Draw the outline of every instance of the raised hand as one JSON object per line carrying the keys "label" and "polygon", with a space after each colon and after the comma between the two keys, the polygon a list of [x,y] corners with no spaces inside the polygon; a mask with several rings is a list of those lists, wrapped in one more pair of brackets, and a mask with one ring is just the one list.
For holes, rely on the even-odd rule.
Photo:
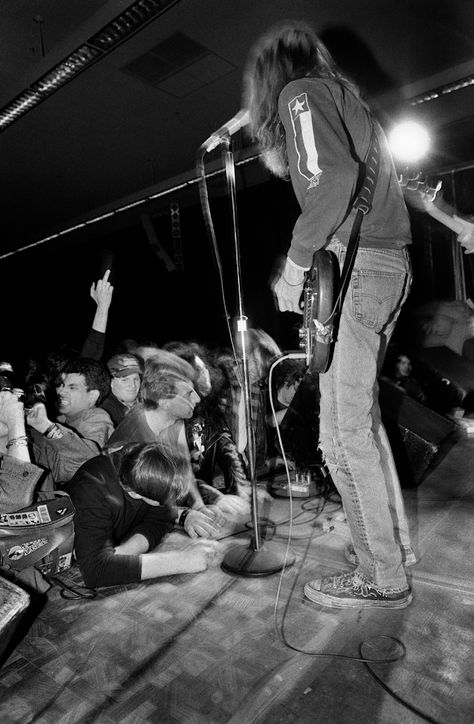
{"label": "raised hand", "polygon": [[31,427],[41,433],[43,433],[50,427],[52,423],[49,419],[47,413],[45,405],[42,403],[37,403],[27,412],[27,416],[26,420],[28,424]]}
{"label": "raised hand", "polygon": [[97,305],[99,307],[108,309],[111,303],[113,292],[113,287],[108,281],[111,271],[110,269],[107,269],[102,279],[100,279],[95,283],[92,284],[90,290],[90,295]]}

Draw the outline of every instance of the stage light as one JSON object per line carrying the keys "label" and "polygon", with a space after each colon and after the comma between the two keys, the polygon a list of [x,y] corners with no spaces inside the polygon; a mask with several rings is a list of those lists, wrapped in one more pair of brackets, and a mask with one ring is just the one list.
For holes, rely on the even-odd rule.
{"label": "stage light", "polygon": [[395,160],[405,163],[415,163],[419,161],[428,153],[431,144],[431,140],[427,129],[422,125],[414,121],[405,121],[395,126],[389,134],[388,139],[391,150]]}

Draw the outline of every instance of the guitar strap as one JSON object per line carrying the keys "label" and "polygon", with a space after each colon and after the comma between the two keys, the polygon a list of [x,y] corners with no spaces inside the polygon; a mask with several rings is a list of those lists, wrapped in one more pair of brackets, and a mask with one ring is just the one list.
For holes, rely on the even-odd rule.
{"label": "guitar strap", "polygon": [[339,290],[335,306],[328,322],[333,328],[333,339],[336,340],[339,320],[345,296],[350,280],[359,245],[360,230],[363,217],[370,211],[379,171],[380,157],[380,142],[372,118],[371,119],[372,130],[371,139],[365,160],[365,177],[361,188],[352,206],[356,209],[356,213],[348,243],[345,259],[342,271]]}

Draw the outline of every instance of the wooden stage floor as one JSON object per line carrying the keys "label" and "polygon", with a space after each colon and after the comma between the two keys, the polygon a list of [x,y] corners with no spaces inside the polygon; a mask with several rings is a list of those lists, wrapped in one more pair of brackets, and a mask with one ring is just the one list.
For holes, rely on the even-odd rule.
{"label": "wooden stage floor", "polygon": [[[325,724],[418,723],[424,719],[402,704],[400,699],[416,708],[429,720],[443,724],[470,724],[474,719],[474,562],[473,538],[474,488],[474,439],[461,439],[418,487],[404,490],[418,564],[410,570],[415,600],[409,608],[397,611],[324,609],[303,599],[302,584],[320,573],[350,568],[342,555],[348,534],[343,524],[325,533],[321,522],[337,512],[337,505],[318,498],[293,500],[292,549],[297,561],[281,574],[258,577],[233,576],[216,567],[200,574],[170,577],[139,585],[104,589],[92,600],[63,600],[56,586],[48,595],[48,602],[0,671],[0,720],[2,724],[36,722],[131,724],[232,724],[309,722]],[[373,670],[399,699],[387,692],[357,659],[361,642],[365,656],[378,657],[388,654],[389,640],[378,636],[398,638],[406,647],[406,657],[394,663],[373,665]],[[268,516],[276,525],[269,546],[286,543],[290,511],[288,499],[273,498]],[[221,547],[249,544],[248,532],[224,539]],[[82,581],[75,567],[61,578],[74,586]],[[180,534],[172,534],[175,540],[181,545]]]}

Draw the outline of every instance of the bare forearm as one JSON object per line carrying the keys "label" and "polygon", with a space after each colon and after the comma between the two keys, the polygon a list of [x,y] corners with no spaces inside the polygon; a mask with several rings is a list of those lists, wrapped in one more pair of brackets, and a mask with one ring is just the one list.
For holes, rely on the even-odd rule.
{"label": "bare forearm", "polygon": [[149,550],[149,546],[147,538],[141,534],[134,534],[126,541],[115,547],[115,554],[120,555],[139,555],[145,553]]}
{"label": "bare forearm", "polygon": [[201,541],[192,543],[182,550],[162,551],[154,551],[141,556],[141,580],[169,575],[188,573],[193,573],[203,571],[210,565],[215,565],[221,561],[221,554],[219,546],[215,541]]}
{"label": "bare forearm", "polygon": [[103,309],[98,306],[92,323],[92,329],[99,332],[104,333],[106,332],[108,319],[109,308]]}
{"label": "bare forearm", "polygon": [[31,462],[30,457],[27,439],[25,431],[25,426],[23,418],[10,425],[9,430],[7,446],[7,450],[9,455],[23,462]]}
{"label": "bare forearm", "polygon": [[183,551],[155,551],[157,552],[146,553],[141,556],[141,579],[144,580],[162,576],[192,572],[202,570],[202,567],[197,567],[193,566],[193,560]]}

